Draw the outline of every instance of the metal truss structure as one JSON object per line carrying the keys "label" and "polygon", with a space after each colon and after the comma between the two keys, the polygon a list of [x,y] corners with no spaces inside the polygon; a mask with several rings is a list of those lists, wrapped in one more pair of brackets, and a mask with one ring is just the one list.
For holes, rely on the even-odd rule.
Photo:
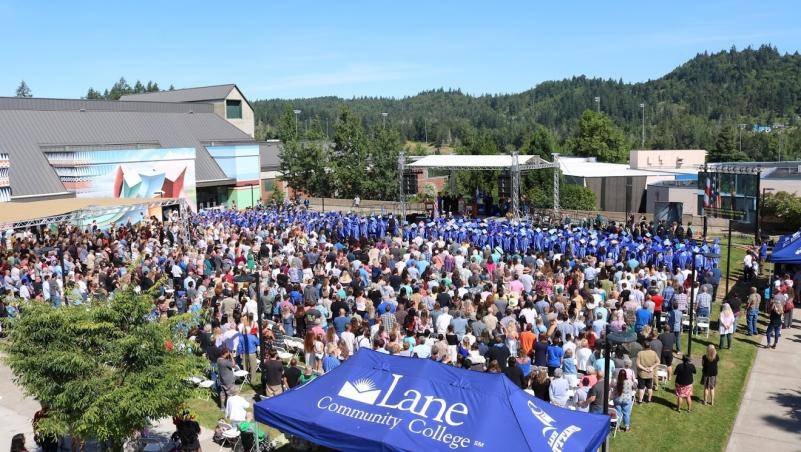
{"label": "metal truss structure", "polygon": [[[520,176],[522,172],[541,169],[554,168],[553,187],[554,198],[553,201],[553,210],[558,214],[560,207],[559,203],[560,183],[560,171],[559,154],[553,154],[553,161],[549,162],[540,158],[537,163],[523,164],[519,164],[519,154],[515,151],[512,155],[512,164],[507,168],[510,172],[511,184],[511,191],[512,211],[514,219],[519,221],[521,217],[520,210]],[[477,171],[504,170],[496,166],[448,166],[445,168],[454,171]],[[405,219],[405,196],[403,190],[403,178],[400,176],[400,197],[401,209],[404,214],[403,218]],[[406,168],[406,160],[404,154],[401,153],[398,160],[399,174],[403,175]],[[425,167],[430,168],[442,168],[437,166]],[[415,168],[423,168],[423,166],[415,166]]]}
{"label": "metal truss structure", "polygon": [[184,240],[188,240],[189,229],[188,224],[188,215],[189,209],[188,205],[184,199],[148,199],[138,203],[128,204],[116,206],[91,206],[70,212],[38,218],[5,223],[0,226],[2,230],[14,229],[15,230],[65,222],[72,222],[80,225],[84,220],[91,219],[107,214],[123,211],[128,211],[145,208],[149,208],[173,206],[179,206],[180,215],[184,224],[183,230],[184,236]]}

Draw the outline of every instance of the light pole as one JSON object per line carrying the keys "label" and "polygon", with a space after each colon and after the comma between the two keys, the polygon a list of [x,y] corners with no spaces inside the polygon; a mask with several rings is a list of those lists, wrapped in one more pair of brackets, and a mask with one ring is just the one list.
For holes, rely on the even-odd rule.
{"label": "light pole", "polygon": [[759,243],[761,243],[762,236],[761,233],[762,229],[761,224],[763,217],[761,211],[764,207],[764,202],[767,192],[772,192],[776,189],[772,188],[766,187],[762,189],[761,197],[758,202],[757,221],[757,238],[759,239]]}
{"label": "light pole", "polygon": [[742,153],[742,140],[741,135],[742,131],[746,126],[746,124],[738,124],[738,134],[739,148],[739,152]]}
{"label": "light pole", "polygon": [[641,141],[641,148],[644,149],[645,135],[645,103],[640,103],[640,106],[642,115],[642,122]]}
{"label": "light pole", "polygon": [[600,112],[600,103],[601,99],[600,96],[596,96],[594,97],[594,101],[596,104],[596,111],[599,112]]}
{"label": "light pole", "polygon": [[298,138],[298,119],[299,115],[301,112],[301,110],[297,109],[296,108],[293,112],[295,116],[295,130],[296,138]]}
{"label": "light pole", "polygon": [[389,113],[383,112],[381,114],[383,122],[383,127],[385,130],[386,126],[386,121],[388,114]]}

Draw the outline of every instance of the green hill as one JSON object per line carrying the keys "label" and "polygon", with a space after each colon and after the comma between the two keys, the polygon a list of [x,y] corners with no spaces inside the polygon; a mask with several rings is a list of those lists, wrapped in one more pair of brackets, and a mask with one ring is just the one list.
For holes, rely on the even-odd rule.
{"label": "green hill", "polygon": [[[640,148],[641,120],[640,103],[645,103],[646,148],[662,149],[681,148],[697,148],[712,149],[720,132],[725,129],[736,136],[734,140],[751,160],[801,159],[801,132],[798,127],[801,113],[801,54],[779,54],[777,48],[767,46],[700,54],[659,79],[633,84],[580,76],[558,81],[544,82],[529,90],[515,94],[471,96],[456,90],[436,89],[400,99],[368,97],[345,99],[335,97],[260,100],[253,102],[256,113],[258,139],[275,137],[278,119],[286,105],[302,110],[300,129],[304,128],[305,118],[319,118],[323,131],[332,134],[337,111],[346,104],[368,126],[380,123],[382,112],[387,112],[390,123],[408,141],[424,141],[437,145],[458,145],[482,129],[488,131],[501,149],[519,148],[538,124],[550,130],[561,144],[575,132],[580,115],[584,110],[597,108],[593,98],[600,97],[600,107],[625,133],[633,148]],[[751,132],[754,125],[772,126],[772,132]]]}

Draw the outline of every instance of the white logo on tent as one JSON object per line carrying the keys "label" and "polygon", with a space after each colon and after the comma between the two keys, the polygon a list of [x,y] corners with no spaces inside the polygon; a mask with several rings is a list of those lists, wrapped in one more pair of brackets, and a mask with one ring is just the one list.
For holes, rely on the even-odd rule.
{"label": "white logo on tent", "polygon": [[528,406],[533,415],[545,426],[542,431],[543,437],[547,438],[548,443],[551,448],[552,452],[562,452],[565,445],[569,437],[573,434],[581,430],[578,426],[572,425],[566,428],[562,432],[558,432],[557,428],[553,426],[557,421],[531,401],[528,401]]}
{"label": "white logo on tent", "polygon": [[375,382],[367,378],[362,378],[352,383],[347,381],[344,384],[338,393],[339,396],[367,404],[374,405],[381,391],[376,388]]}

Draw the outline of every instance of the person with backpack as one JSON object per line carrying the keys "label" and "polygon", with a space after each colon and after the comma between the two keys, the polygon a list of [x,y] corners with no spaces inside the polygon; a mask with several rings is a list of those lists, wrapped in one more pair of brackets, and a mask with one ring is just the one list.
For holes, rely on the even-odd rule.
{"label": "person with backpack", "polygon": [[[781,334],[781,329],[784,311],[784,307],[787,301],[787,296],[781,292],[777,292],[774,296],[768,307],[769,320],[766,332],[767,343],[766,348],[771,348],[775,349]],[[771,347],[771,336],[774,336],[774,342]]]}

